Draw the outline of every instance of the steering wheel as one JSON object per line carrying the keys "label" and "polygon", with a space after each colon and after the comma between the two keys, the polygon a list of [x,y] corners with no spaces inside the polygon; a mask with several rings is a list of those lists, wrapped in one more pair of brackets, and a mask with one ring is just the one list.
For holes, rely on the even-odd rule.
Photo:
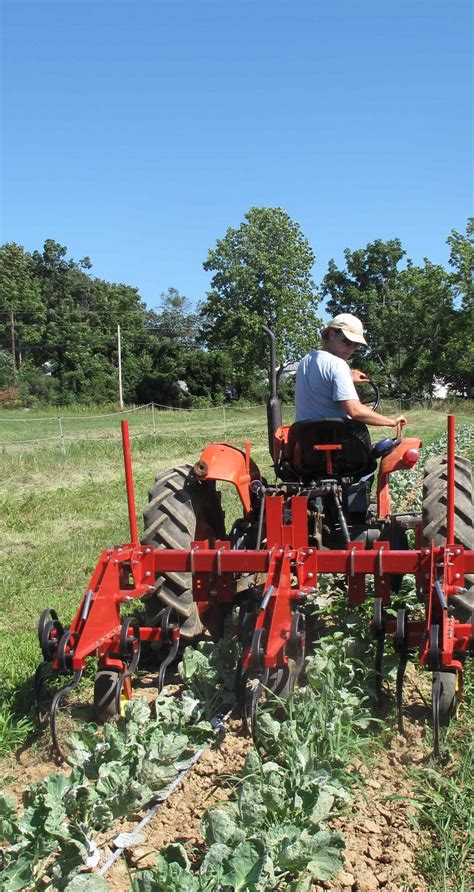
{"label": "steering wheel", "polygon": [[361,402],[373,410],[377,409],[380,403],[380,390],[378,385],[372,380],[368,379],[367,381],[361,382],[356,382],[355,385],[357,391]]}

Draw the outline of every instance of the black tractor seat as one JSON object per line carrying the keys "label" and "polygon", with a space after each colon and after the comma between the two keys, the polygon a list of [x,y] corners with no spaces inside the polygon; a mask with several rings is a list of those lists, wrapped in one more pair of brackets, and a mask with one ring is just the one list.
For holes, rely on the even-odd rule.
{"label": "black tractor seat", "polygon": [[[372,455],[372,447],[369,432],[365,425],[350,419],[328,418],[315,420],[311,419],[295,422],[288,431],[288,439],[281,458],[276,467],[277,474],[281,479],[290,481],[299,480],[307,482],[330,478],[338,481],[343,478],[355,481],[374,472],[376,463]],[[319,451],[313,447],[325,445],[339,446],[342,448],[329,451],[330,458],[329,467],[333,472],[328,474],[328,452],[323,450]]]}

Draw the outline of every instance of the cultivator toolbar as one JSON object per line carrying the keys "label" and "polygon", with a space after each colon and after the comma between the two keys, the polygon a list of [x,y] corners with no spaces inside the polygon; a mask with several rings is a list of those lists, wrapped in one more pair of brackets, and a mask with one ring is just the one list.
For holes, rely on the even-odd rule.
{"label": "cultivator toolbar", "polygon": [[[103,550],[73,622],[64,629],[54,610],[44,610],[39,622],[39,638],[43,658],[35,677],[35,698],[39,712],[47,674],[72,676],[70,682],[53,695],[50,710],[50,724],[55,751],[61,759],[65,756],[56,725],[58,707],[63,698],[79,684],[90,656],[99,658],[94,690],[95,712],[101,720],[120,712],[122,700],[132,697],[131,677],[139,662],[143,642],[159,644],[158,688],[163,687],[166,669],[178,654],[183,617],[165,598],[156,623],[145,625],[135,614],[122,616],[122,610],[132,602],[160,592],[164,579],[189,579],[193,602],[185,610],[196,609],[206,623],[206,616],[239,607],[236,629],[242,647],[236,688],[245,723],[254,727],[259,699],[266,688],[285,695],[292,690],[303,667],[305,652],[304,599],[318,591],[318,582],[323,574],[337,574],[346,577],[348,605],[360,605],[368,598],[373,600],[372,630],[376,641],[375,673],[377,697],[381,698],[384,643],[391,635],[399,661],[396,687],[399,727],[403,732],[402,698],[404,674],[409,655],[418,653],[419,662],[433,673],[433,710],[434,750],[439,753],[439,725],[447,722],[462,691],[463,658],[474,650],[474,616],[463,622],[452,613],[451,598],[465,591],[467,574],[474,574],[474,552],[455,541],[454,422],[451,417],[449,425],[446,502],[446,536],[443,544],[421,545],[420,522],[412,520],[418,546],[412,549],[392,547],[386,524],[377,540],[364,536],[332,550],[315,547],[308,520],[309,510],[321,490],[311,481],[294,494],[260,482],[258,487],[247,473],[247,527],[254,511],[257,547],[241,547],[242,539],[194,538],[188,548],[155,547],[138,541],[127,422],[122,423],[131,544]],[[412,618],[404,605],[394,615],[389,609],[403,574],[414,574],[420,605],[419,615]],[[193,488],[201,486],[210,462],[200,462],[201,479],[193,474]],[[249,450],[238,455],[250,470]],[[252,510],[250,498],[259,499]],[[326,481],[322,489],[337,485]]]}

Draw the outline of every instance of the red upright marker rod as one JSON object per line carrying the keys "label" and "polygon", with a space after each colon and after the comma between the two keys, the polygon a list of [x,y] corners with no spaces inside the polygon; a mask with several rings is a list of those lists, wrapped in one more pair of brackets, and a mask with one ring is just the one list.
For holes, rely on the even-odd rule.
{"label": "red upright marker rod", "polygon": [[447,531],[446,540],[449,545],[454,544],[454,528],[455,474],[455,415],[448,415],[448,438],[447,461]]}
{"label": "red upright marker rod", "polygon": [[136,516],[134,490],[131,457],[128,421],[122,419],[121,424],[125,472],[127,496],[129,520],[130,525],[131,545],[138,545],[138,532]]}

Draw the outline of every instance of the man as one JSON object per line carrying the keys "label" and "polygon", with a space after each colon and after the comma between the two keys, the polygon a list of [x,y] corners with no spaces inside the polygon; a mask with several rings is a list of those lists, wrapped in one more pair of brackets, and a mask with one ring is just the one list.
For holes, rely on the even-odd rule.
{"label": "man", "polygon": [[321,349],[310,352],[300,362],[296,378],[296,392],[295,397],[296,421],[323,418],[349,418],[364,424],[395,428],[406,424],[406,418],[403,414],[392,417],[385,416],[364,405],[359,399],[354,383],[368,381],[366,374],[356,369],[351,371],[348,365],[348,361],[360,345],[367,345],[361,321],[352,314],[343,313],[334,317],[322,332],[322,345]]}

